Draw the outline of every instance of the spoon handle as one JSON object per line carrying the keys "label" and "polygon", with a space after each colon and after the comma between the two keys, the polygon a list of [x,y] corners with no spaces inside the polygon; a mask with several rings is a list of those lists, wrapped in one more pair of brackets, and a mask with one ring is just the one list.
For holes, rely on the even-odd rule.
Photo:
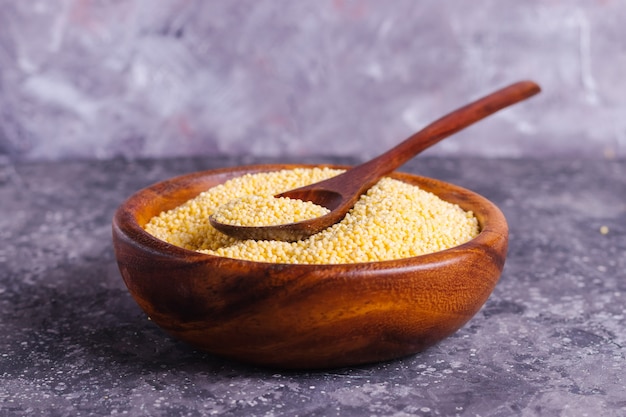
{"label": "spoon handle", "polygon": [[[464,106],[444,116],[428,125],[386,152],[364,163],[351,168],[344,173],[312,185],[302,187],[279,195],[307,200],[307,190],[314,190],[327,189],[340,192],[344,197],[351,196],[342,200],[340,206],[352,206],[360,195],[377,183],[379,179],[393,171],[422,151],[451,135],[483,119],[504,108],[528,98],[540,92],[540,87],[532,81],[521,81],[498,90]],[[337,208],[332,203],[328,208]]]}
{"label": "spoon handle", "polygon": [[395,170],[416,155],[447,137],[489,116],[498,111],[511,105],[524,100],[540,92],[540,87],[532,81],[520,81],[496,91],[486,96],[468,104],[444,116],[428,125],[393,148],[377,157],[354,168],[362,172],[361,180],[365,182],[362,189],[368,189],[377,182],[379,178]]}

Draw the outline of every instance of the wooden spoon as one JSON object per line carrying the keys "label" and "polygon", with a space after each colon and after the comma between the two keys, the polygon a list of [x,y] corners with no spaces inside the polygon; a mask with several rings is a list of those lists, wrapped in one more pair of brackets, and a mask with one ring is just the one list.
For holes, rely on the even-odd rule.
{"label": "wooden spoon", "polygon": [[332,210],[323,216],[300,222],[266,226],[238,226],[218,222],[211,216],[209,220],[212,226],[224,234],[240,239],[297,241],[319,232],[342,220],[362,195],[382,178],[422,151],[445,138],[506,107],[526,99],[540,92],[540,87],[532,81],[521,81],[499,90],[454,111],[432,123],[388,151],[369,161],[354,167],[339,175],[323,181],[281,193],[275,196],[309,201]]}

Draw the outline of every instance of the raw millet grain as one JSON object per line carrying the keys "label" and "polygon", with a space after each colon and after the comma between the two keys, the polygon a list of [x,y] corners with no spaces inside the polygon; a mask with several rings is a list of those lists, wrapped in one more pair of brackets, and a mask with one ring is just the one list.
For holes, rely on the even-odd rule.
{"label": "raw millet grain", "polygon": [[[306,239],[295,242],[239,240],[223,235],[210,225],[208,219],[219,207],[238,199],[259,204],[265,213],[260,217],[236,208],[227,214],[232,222],[251,225],[258,221],[268,224],[293,221],[293,217],[282,218],[283,205],[292,202],[271,201],[272,196],[281,192],[326,179],[343,172],[327,168],[300,168],[273,172],[244,175],[212,188],[176,208],[154,217],[144,227],[147,232],[162,240],[187,249],[218,256],[264,262],[299,264],[336,264],[383,261],[411,257],[439,251],[465,243],[479,233],[478,221],[473,214],[413,185],[389,178],[384,178],[364,195],[342,221],[321,232]],[[304,208],[299,220],[322,215]]]}

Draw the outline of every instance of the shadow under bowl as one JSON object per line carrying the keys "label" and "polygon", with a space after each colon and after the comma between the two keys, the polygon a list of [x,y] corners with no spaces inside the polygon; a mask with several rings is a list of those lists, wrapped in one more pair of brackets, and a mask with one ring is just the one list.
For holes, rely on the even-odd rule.
{"label": "shadow under bowl", "polygon": [[508,227],[502,212],[487,199],[466,189],[434,179],[403,173],[393,173],[391,177],[417,186],[474,213],[482,230],[477,237],[462,245],[431,254],[391,261],[332,265],[277,264],[239,260],[202,254],[169,244],[150,235],[142,228],[152,217],[178,206],[207,189],[244,174],[313,166],[309,165],[256,165],[199,172],[167,180],[138,191],[119,207],[113,219],[113,244],[120,272],[132,297],[152,320],[171,335],[196,347],[222,357],[257,365],[290,369],[332,368],[390,360],[419,352],[457,331],[480,309],[496,285],[505,262],[508,242]]}

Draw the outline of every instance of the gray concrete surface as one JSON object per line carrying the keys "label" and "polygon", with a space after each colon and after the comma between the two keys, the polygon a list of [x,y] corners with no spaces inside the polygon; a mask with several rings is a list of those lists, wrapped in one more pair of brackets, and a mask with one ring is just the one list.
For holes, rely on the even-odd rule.
{"label": "gray concrete surface", "polygon": [[[95,415],[164,416],[470,416],[622,416],[626,414],[624,365],[626,353],[626,182],[626,161],[551,160],[459,158],[416,158],[404,170],[453,182],[485,195],[501,207],[510,223],[510,251],[502,278],[482,310],[458,332],[425,352],[393,362],[315,372],[288,372],[255,368],[213,357],[172,339],[148,320],[126,291],[112,255],[110,222],[115,209],[126,197],[145,185],[190,171],[271,160],[236,158],[125,161],[121,160],[62,163],[32,162],[0,165],[0,412],[0,416],[80,416]],[[307,162],[353,162],[349,159],[334,158]]]}

